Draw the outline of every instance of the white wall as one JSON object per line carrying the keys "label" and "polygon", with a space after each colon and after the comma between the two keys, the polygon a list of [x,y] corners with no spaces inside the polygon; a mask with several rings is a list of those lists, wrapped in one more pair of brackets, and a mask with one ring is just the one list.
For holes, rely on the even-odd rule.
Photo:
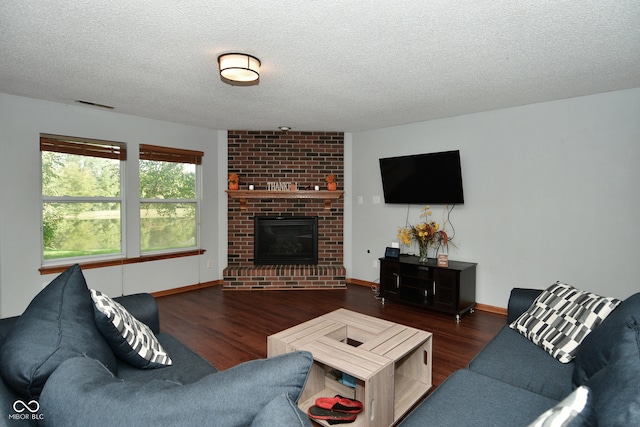
{"label": "white wall", "polygon": [[[364,280],[378,280],[378,269],[373,266],[390,242],[396,240],[397,227],[405,224],[406,206],[372,204],[373,195],[383,196],[377,158],[455,149],[461,149],[466,204],[455,207],[452,217],[457,233],[458,249],[450,249],[450,258],[478,263],[477,301],[504,308],[512,286],[544,287],[559,279],[581,288],[621,298],[640,290],[632,268],[640,251],[640,191],[635,187],[640,178],[640,89],[628,90],[345,135],[345,264],[349,277]],[[202,229],[204,255],[84,271],[90,286],[114,295],[164,290],[219,279],[226,264],[226,132],[157,121],[84,107],[66,105],[0,94],[0,305],[0,318],[20,314],[38,291],[55,276],[40,276],[40,189],[39,136],[40,132],[127,142],[130,160],[137,152],[138,143],[174,146],[204,151]],[[129,162],[127,186],[136,186],[136,162]],[[420,206],[411,206],[410,220],[417,222]],[[207,260],[213,260],[212,269],[206,269]],[[357,196],[363,196],[363,204],[357,204]],[[433,206],[437,216],[442,206]]]}
{"label": "white wall", "polygon": [[[20,314],[29,302],[55,275],[39,275],[40,259],[40,168],[39,133],[46,133],[127,142],[128,158],[126,174],[126,186],[129,191],[137,192],[137,148],[140,143],[170,146],[203,151],[203,190],[201,236],[204,255],[83,271],[90,287],[100,289],[112,296],[142,292],[158,291],[215,280],[221,277],[218,273],[224,266],[219,266],[218,241],[218,204],[221,194],[227,196],[220,188],[218,173],[220,159],[218,149],[219,131],[141,118],[91,108],[54,103],[0,94],[0,254],[0,318]],[[127,248],[128,257],[138,256],[137,239],[131,239]],[[138,205],[131,203],[125,208],[135,216]],[[127,232],[132,236],[140,235],[135,226]],[[207,260],[212,260],[212,268],[207,268]]]}
{"label": "white wall", "polygon": [[[457,249],[449,249],[450,259],[477,262],[477,302],[505,308],[510,290],[514,286],[544,288],[558,279],[583,289],[620,298],[624,298],[640,290],[640,281],[634,267],[640,252],[640,88],[425,122],[352,134],[352,200],[353,216],[351,277],[367,280],[378,279],[378,270],[372,265],[392,240],[396,241],[397,227],[405,224],[408,206],[372,204],[372,196],[382,195],[378,158],[459,149],[461,153],[465,198],[465,204],[456,206],[451,217],[456,230]],[[413,224],[418,220],[420,206],[411,206],[409,219]],[[442,206],[433,206],[435,218],[439,219]],[[416,183],[416,191],[429,183]],[[364,204],[357,204],[357,196],[362,196]]]}

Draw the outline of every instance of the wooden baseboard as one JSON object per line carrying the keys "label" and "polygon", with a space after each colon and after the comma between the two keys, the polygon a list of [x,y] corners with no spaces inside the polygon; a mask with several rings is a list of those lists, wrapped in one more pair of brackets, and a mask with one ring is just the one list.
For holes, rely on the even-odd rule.
{"label": "wooden baseboard", "polygon": [[361,286],[369,287],[374,286],[378,286],[378,284],[374,282],[367,281],[353,278],[347,278],[346,281],[347,284],[351,284]]}
{"label": "wooden baseboard", "polygon": [[505,308],[487,305],[485,304],[476,304],[475,310],[487,312],[504,315],[506,316],[507,314],[507,309]]}
{"label": "wooden baseboard", "polygon": [[205,282],[203,283],[176,288],[151,293],[151,295],[155,297],[159,297],[181,293],[199,289],[215,286],[222,285],[224,280],[215,280],[217,281]]}

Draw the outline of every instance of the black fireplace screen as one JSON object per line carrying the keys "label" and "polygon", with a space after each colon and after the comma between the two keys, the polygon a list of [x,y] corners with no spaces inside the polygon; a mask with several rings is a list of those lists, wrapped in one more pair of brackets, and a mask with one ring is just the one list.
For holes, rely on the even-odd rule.
{"label": "black fireplace screen", "polygon": [[260,265],[318,264],[318,217],[292,217],[254,217],[254,265]]}

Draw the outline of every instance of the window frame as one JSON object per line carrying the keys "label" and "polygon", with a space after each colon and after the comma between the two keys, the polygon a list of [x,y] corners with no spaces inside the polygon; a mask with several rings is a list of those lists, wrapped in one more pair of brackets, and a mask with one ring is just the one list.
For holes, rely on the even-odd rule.
{"label": "window frame", "polygon": [[[193,199],[172,199],[142,198],[138,192],[139,203],[138,216],[139,222],[140,244],[139,249],[141,256],[150,256],[188,252],[199,251],[201,247],[201,211],[202,189],[202,159],[205,153],[201,151],[146,144],[140,144],[139,149],[138,172],[140,172],[140,160],[195,164],[195,190]],[[178,204],[183,203],[187,204],[190,203],[195,203],[195,245],[187,247],[156,250],[143,250],[142,245],[142,218],[140,214],[142,204],[153,204],[172,203]]]}
{"label": "window frame", "polygon": [[[44,261],[44,237],[43,233],[44,207],[42,172],[42,155],[39,156],[40,168],[40,192],[41,202],[40,221],[41,265],[38,271],[43,275],[60,273],[74,263],[80,264],[83,269],[99,268],[153,261],[201,255],[206,252],[201,246],[201,216],[203,184],[202,158],[205,154],[200,151],[139,144],[141,150],[152,147],[157,159],[179,159],[181,155],[186,155],[196,163],[196,246],[179,250],[170,250],[155,252],[145,252],[141,254],[141,247],[135,249],[129,246],[132,239],[127,232],[137,227],[140,234],[140,207],[139,180],[137,194],[128,194],[132,189],[127,182],[127,170],[131,171],[133,166],[127,163],[127,144],[122,142],[40,133],[40,151],[50,151],[81,155],[87,153],[88,149],[98,157],[107,156],[119,156],[120,164],[121,241],[119,254],[60,258]],[[138,204],[138,218],[131,212],[127,219],[127,205],[133,206]],[[130,258],[127,254],[127,249],[137,253]],[[108,149],[98,147],[105,144],[114,146]],[[55,196],[44,196],[48,198],[55,199]],[[56,202],[62,199],[48,200]],[[139,170],[139,162],[135,167]],[[89,202],[96,202],[95,198]]]}
{"label": "window frame", "polygon": [[[61,265],[69,265],[73,263],[98,262],[126,258],[126,205],[125,184],[127,151],[126,144],[121,142],[47,134],[40,134],[40,195],[41,199],[40,208],[40,231],[41,265],[43,269]],[[45,260],[44,235],[44,207],[46,203],[120,203],[120,252],[98,255],[86,255]],[[42,171],[43,164],[42,151],[99,158],[114,159],[119,161],[119,168],[120,188],[118,197],[99,196],[95,197],[85,196],[44,196],[44,189]]]}

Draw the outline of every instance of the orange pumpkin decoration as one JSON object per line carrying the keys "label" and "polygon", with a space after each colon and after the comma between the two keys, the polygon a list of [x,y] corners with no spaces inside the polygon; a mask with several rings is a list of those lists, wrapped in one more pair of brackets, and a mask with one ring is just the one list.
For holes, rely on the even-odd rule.
{"label": "orange pumpkin decoration", "polygon": [[229,186],[229,190],[238,190],[239,188],[239,179],[237,174],[234,173],[229,175],[229,180],[228,178],[229,183],[228,188]]}
{"label": "orange pumpkin decoration", "polygon": [[337,189],[337,185],[335,175],[333,174],[329,174],[325,179],[327,183],[327,189],[330,191],[334,191]]}

